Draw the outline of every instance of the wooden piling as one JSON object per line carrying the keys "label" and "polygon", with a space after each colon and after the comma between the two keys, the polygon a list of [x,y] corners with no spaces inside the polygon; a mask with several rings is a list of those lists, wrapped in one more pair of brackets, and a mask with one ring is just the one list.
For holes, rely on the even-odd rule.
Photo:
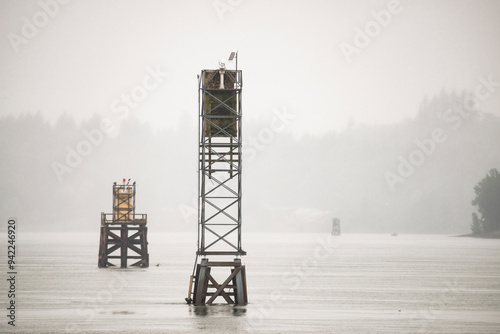
{"label": "wooden piling", "polygon": [[104,224],[101,228],[98,266],[102,268],[118,265],[110,260],[119,259],[120,268],[127,268],[128,264],[128,260],[139,260],[129,266],[138,266],[144,268],[149,267],[149,260],[147,236],[147,228],[144,223],[139,225],[125,224],[118,226],[111,224]]}
{"label": "wooden piling", "polygon": [[[193,302],[195,306],[199,306],[207,304],[210,305],[215,301],[217,297],[222,297],[227,304],[247,305],[247,295],[245,271],[245,266],[241,264],[241,259],[237,258],[232,262],[211,262],[204,258],[197,266],[194,291],[193,296]],[[212,269],[225,267],[231,267],[229,276],[220,285],[212,275]],[[206,300],[207,296],[210,299]]]}

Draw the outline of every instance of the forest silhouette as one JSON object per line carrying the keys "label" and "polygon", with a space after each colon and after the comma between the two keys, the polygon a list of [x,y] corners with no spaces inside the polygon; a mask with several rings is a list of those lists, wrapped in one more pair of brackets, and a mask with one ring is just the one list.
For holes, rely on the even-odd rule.
{"label": "forest silhouette", "polygon": [[[470,226],[474,185],[487,171],[500,166],[500,118],[480,111],[480,107],[470,103],[465,94],[443,92],[434,97],[424,99],[415,117],[393,125],[352,124],[342,131],[298,137],[287,131],[275,133],[271,141],[250,155],[244,148],[243,163],[243,230],[259,232],[330,232],[332,217],[340,217],[343,232],[412,233],[466,233]],[[0,118],[1,213],[3,217],[16,217],[25,231],[98,231],[100,214],[111,210],[111,190],[113,182],[126,178],[137,182],[137,212],[148,213],[151,231],[196,231],[197,157],[197,115],[184,115],[178,128],[153,132],[150,126],[131,116],[117,123],[118,127],[111,135],[101,131],[102,119],[96,115],[79,122],[65,112],[52,125],[39,113]],[[244,121],[243,139],[246,146],[268,123]]]}

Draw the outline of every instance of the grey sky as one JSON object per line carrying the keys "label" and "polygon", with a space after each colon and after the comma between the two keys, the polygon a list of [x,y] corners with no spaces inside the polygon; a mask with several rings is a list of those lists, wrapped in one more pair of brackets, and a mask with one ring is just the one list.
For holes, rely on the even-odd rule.
{"label": "grey sky", "polygon": [[[213,68],[232,51],[239,50],[239,65],[244,77],[244,114],[247,119],[259,120],[271,117],[273,108],[286,108],[298,116],[289,129],[297,133],[318,133],[346,128],[350,118],[358,123],[394,123],[414,116],[424,96],[438,94],[442,88],[473,91],[479,85],[479,78],[491,76],[495,82],[500,82],[500,1],[400,1],[399,5],[392,1],[252,1],[248,0],[192,1],[63,1],[51,0],[29,1],[0,0],[0,115],[41,112],[52,121],[65,111],[81,119],[96,113],[105,117],[113,114],[113,104],[146,80],[146,76],[155,68],[169,74],[156,82],[147,81],[152,87],[130,111],[139,118],[149,121],[154,128],[176,127],[183,114],[193,114],[193,124],[197,110],[197,75],[202,68]],[[391,6],[398,9],[370,38],[370,42],[348,61],[340,49],[343,42],[353,46],[357,28],[362,30],[374,20],[373,12],[379,13]],[[500,94],[494,94],[480,104],[482,110],[500,114]],[[26,20],[40,25],[32,36],[22,35]],[[13,34],[25,40],[20,45],[13,42]],[[43,14],[42,4],[51,4],[48,14]]]}

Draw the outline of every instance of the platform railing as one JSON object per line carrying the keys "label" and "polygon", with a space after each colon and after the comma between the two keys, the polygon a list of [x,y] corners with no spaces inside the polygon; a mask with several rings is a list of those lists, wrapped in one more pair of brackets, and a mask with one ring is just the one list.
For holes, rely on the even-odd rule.
{"label": "platform railing", "polygon": [[133,218],[131,219],[116,219],[116,215],[112,213],[103,213],[105,212],[101,213],[101,225],[118,224],[132,224],[132,225],[136,224],[138,225],[143,224],[147,224],[147,214],[130,214],[126,216]]}

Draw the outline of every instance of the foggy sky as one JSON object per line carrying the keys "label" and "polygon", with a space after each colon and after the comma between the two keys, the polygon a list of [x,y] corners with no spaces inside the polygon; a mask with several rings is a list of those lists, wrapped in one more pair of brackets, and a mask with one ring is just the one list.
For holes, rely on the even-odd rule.
{"label": "foggy sky", "polygon": [[[346,231],[360,232],[463,233],[469,229],[473,187],[490,168],[500,168],[499,134],[500,124],[500,1],[256,1],[234,0],[186,1],[86,1],[71,0],[0,1],[0,153],[0,197],[0,215],[24,218],[32,228],[46,220],[55,228],[95,230],[99,223],[99,213],[110,210],[110,188],[113,182],[127,177],[139,182],[138,211],[148,213],[158,229],[196,231],[197,212],[196,198],[198,91],[196,75],[203,69],[218,68],[218,61],[227,59],[230,52],[238,50],[238,66],[243,72],[243,94],[244,226],[247,231],[329,231],[331,217],[340,216]],[[69,166],[68,157],[86,144],[92,151],[74,166]],[[115,128],[108,133],[100,126],[105,118]],[[65,224],[69,215],[76,226]],[[226,60],[228,69],[236,65]]]}
{"label": "foggy sky", "polygon": [[[142,83],[149,70],[157,68],[168,75],[129,111],[138,118],[146,120],[156,129],[177,127],[182,114],[197,113],[197,75],[202,68],[216,68],[218,59],[225,59],[231,51],[239,50],[239,67],[244,72],[244,116],[254,121],[270,116],[273,109],[286,107],[295,112],[298,119],[286,129],[298,134],[344,129],[350,123],[394,123],[415,116],[420,101],[427,95],[432,95],[444,88],[448,90],[475,90],[480,76],[500,81],[500,2],[496,1],[234,1],[59,1],[51,0],[29,1],[2,0],[0,4],[0,103],[0,115],[40,112],[52,121],[65,111],[81,120],[96,113],[105,118],[115,113],[118,100]],[[483,111],[499,113],[500,94],[494,94],[481,104]],[[366,44],[348,58],[342,51],[341,45],[356,46],[356,39]],[[359,36],[359,31],[366,31],[373,28],[368,42]]]}

